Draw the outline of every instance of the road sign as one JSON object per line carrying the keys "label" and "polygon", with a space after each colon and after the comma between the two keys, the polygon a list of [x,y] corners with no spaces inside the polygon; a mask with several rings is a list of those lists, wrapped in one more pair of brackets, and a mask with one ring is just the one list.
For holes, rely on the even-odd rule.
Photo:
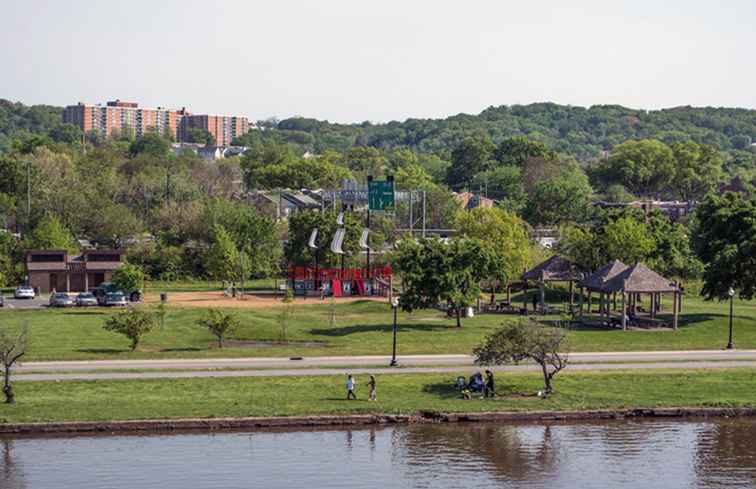
{"label": "road sign", "polygon": [[388,180],[372,180],[368,182],[368,198],[369,210],[374,211],[394,211],[395,207],[394,181]]}

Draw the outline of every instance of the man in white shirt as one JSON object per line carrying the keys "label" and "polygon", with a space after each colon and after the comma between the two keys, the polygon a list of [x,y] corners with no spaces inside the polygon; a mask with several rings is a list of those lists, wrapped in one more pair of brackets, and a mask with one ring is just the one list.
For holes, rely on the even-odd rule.
{"label": "man in white shirt", "polygon": [[351,374],[348,374],[347,383],[346,381],[347,393],[347,400],[351,399],[356,400],[356,396],[354,392],[355,387],[356,383],[353,378]]}

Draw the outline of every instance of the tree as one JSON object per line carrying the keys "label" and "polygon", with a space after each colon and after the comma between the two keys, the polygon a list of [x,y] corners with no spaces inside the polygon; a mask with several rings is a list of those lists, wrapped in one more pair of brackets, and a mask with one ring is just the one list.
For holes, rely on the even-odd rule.
{"label": "tree", "polygon": [[674,143],[671,147],[676,165],[674,178],[672,185],[675,194],[685,201],[700,200],[709,192],[715,189],[722,177],[722,169],[723,159],[719,151],[708,145],[701,144],[691,141]]}
{"label": "tree", "polygon": [[494,263],[493,278],[505,283],[510,281],[525,269],[530,259],[530,239],[524,222],[514,214],[501,209],[477,207],[469,211],[462,210],[458,212],[455,221],[455,227],[461,235],[470,238],[475,238],[488,245],[490,250],[500,259]]}
{"label": "tree", "polygon": [[599,243],[599,238],[592,227],[587,225],[580,225],[568,224],[560,227],[559,239],[556,246],[556,252],[561,255],[567,258],[577,265],[579,269],[587,272],[596,270],[608,261],[609,256]]}
{"label": "tree", "polygon": [[215,146],[216,142],[215,138],[210,132],[205,129],[196,127],[188,127],[186,134],[186,141],[190,143],[194,143],[203,144],[207,146]]}
{"label": "tree", "polygon": [[207,269],[211,277],[217,280],[228,281],[233,281],[237,274],[236,270],[239,260],[237,250],[233,239],[223,225],[216,224],[213,231],[213,241],[207,255]]}
{"label": "tree", "polygon": [[25,324],[16,335],[7,328],[0,328],[0,361],[3,366],[3,375],[4,381],[3,392],[5,396],[5,403],[10,404],[15,404],[15,400],[11,382],[11,375],[13,366],[25,355],[28,345],[28,328]]}
{"label": "tree", "polygon": [[103,326],[105,330],[119,333],[127,337],[131,342],[131,350],[135,352],[143,336],[151,331],[155,324],[155,318],[154,314],[140,308],[130,307],[114,315],[107,318]]}
{"label": "tree", "polygon": [[630,217],[622,217],[611,222],[604,227],[603,237],[601,242],[604,249],[610,258],[617,259],[626,263],[632,264],[643,261],[649,257],[656,248],[655,240],[644,223],[635,220]]}
{"label": "tree", "polygon": [[568,366],[568,359],[566,333],[561,329],[544,326],[532,320],[524,320],[505,324],[502,328],[487,337],[482,344],[474,349],[475,363],[479,365],[499,365],[511,363],[518,363],[523,360],[530,359],[541,367],[544,383],[544,392],[547,396],[553,392],[552,381],[555,375]]}
{"label": "tree", "polygon": [[593,191],[586,175],[579,168],[572,168],[563,172],[560,176],[538,183],[529,197],[528,203],[524,213],[529,223],[534,224],[548,225],[559,224],[566,222],[580,222],[586,220],[590,214]]}
{"label": "tree", "polygon": [[627,191],[627,189],[621,184],[613,184],[606,188],[605,194],[605,198],[608,202],[625,203],[635,200],[635,197]]}
{"label": "tree", "polygon": [[547,159],[556,159],[556,154],[552,151],[542,142],[533,140],[523,136],[516,136],[503,140],[497,147],[495,153],[495,159],[503,165],[510,165],[522,168],[528,159],[535,157],[541,157]]}
{"label": "tree", "polygon": [[731,287],[738,292],[742,299],[752,299],[756,293],[756,201],[746,200],[738,194],[728,192],[722,196],[711,195],[697,208],[693,239],[694,247],[698,256],[705,265],[703,277],[704,283],[701,294],[710,300],[714,299],[725,300],[729,298],[728,291]]}
{"label": "tree", "polygon": [[495,147],[489,138],[479,138],[467,137],[452,151],[451,160],[451,165],[448,169],[446,179],[446,183],[453,189],[459,189],[465,187],[470,188],[473,177],[477,174],[488,169],[493,166],[492,162],[493,154]]}
{"label": "tree", "polygon": [[499,166],[490,170],[479,173],[474,177],[472,185],[477,189],[482,189],[484,194],[488,197],[498,201],[499,206],[511,212],[520,212],[525,206],[527,197],[523,183],[522,171],[519,167],[510,165]]}
{"label": "tree", "polygon": [[27,239],[25,245],[27,248],[38,249],[62,249],[70,251],[75,251],[78,247],[76,242],[69,230],[61,223],[57,216],[53,215],[45,215],[40,221]]}
{"label": "tree", "polygon": [[654,196],[667,188],[675,176],[675,158],[671,149],[661,141],[651,140],[630,140],[614,147],[606,163],[606,174],[611,182],[622,184],[632,192],[638,195]]}
{"label": "tree", "polygon": [[123,291],[128,294],[135,295],[138,297],[144,285],[144,273],[141,267],[127,263],[114,271],[112,277],[112,282],[118,289]]}
{"label": "tree", "polygon": [[197,320],[197,324],[206,328],[217,338],[218,344],[218,348],[223,348],[223,342],[225,337],[233,333],[239,326],[239,321],[237,317],[231,313],[227,313],[214,309],[209,309],[205,317]]}
{"label": "tree", "polygon": [[456,325],[461,328],[461,311],[473,304],[480,296],[480,282],[488,274],[492,258],[490,250],[479,240],[466,238],[456,239],[448,243],[435,238],[417,241],[411,240],[401,240],[395,255],[395,262],[401,276],[404,290],[400,298],[400,305],[407,313],[417,309],[433,307],[440,303],[447,303],[456,313]]}
{"label": "tree", "polygon": [[143,154],[153,157],[160,158],[165,158],[169,156],[171,148],[171,142],[155,131],[148,131],[131,143],[129,150],[132,156]]}

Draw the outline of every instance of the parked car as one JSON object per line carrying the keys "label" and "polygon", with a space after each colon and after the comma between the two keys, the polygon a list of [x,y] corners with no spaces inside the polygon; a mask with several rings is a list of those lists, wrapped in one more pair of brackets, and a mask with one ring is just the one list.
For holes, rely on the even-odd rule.
{"label": "parked car", "polygon": [[51,294],[49,302],[49,307],[70,307],[75,305],[74,299],[66,293],[58,292]]}
{"label": "parked car", "polygon": [[35,298],[35,293],[34,289],[30,286],[25,286],[21,285],[23,286],[19,286],[15,289],[14,296],[17,299],[31,299]]}
{"label": "parked car", "polygon": [[88,292],[82,292],[77,295],[76,300],[76,305],[80,307],[97,306],[98,304],[96,297],[92,293]]}
{"label": "parked car", "polygon": [[105,295],[104,305],[108,307],[121,306],[127,306],[127,302],[126,297],[124,293],[119,291],[114,292],[110,292]]}
{"label": "parked car", "polygon": [[128,291],[119,290],[112,282],[103,282],[95,289],[94,293],[99,305],[105,305],[105,300],[108,293],[115,292],[120,292],[132,302],[140,302],[142,293],[140,290]]}

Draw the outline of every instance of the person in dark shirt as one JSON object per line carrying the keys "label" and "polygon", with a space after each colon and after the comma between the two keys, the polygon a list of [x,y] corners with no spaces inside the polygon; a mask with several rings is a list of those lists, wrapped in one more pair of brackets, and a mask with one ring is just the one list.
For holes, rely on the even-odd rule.
{"label": "person in dark shirt", "polygon": [[484,392],[484,397],[489,398],[493,398],[495,394],[495,384],[493,372],[490,369],[485,371],[486,378]]}

